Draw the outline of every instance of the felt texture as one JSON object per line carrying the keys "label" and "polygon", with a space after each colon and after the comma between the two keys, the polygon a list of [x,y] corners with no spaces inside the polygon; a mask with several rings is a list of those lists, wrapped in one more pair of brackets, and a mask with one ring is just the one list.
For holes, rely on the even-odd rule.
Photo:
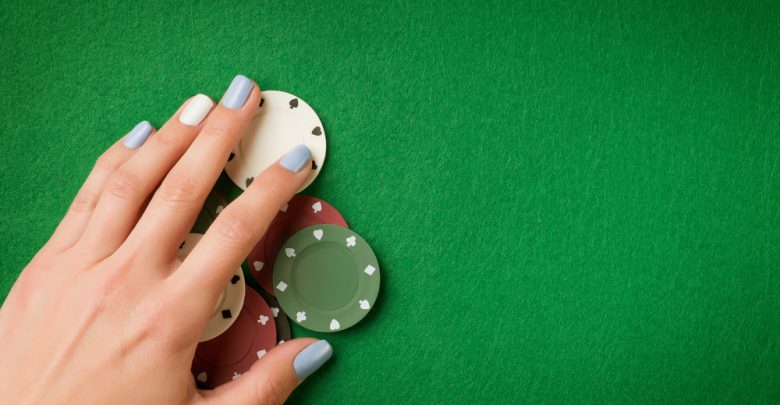
{"label": "felt texture", "polygon": [[291,398],[290,403],[684,403],[780,403],[780,214],[780,46],[780,3],[775,1],[631,1],[287,2],[47,2],[6,0],[1,13],[0,158],[1,293],[5,296],[20,271],[50,235],[99,154],[143,118],[160,127],[184,99],[200,91],[218,99],[237,72],[253,78],[264,88],[288,91],[308,101],[320,115],[328,135],[328,155],[320,177],[304,192],[330,201],[374,248],[380,260],[383,282],[377,306],[363,323],[338,334],[317,334],[295,327],[293,335],[327,337],[335,349],[332,361],[308,379]]}

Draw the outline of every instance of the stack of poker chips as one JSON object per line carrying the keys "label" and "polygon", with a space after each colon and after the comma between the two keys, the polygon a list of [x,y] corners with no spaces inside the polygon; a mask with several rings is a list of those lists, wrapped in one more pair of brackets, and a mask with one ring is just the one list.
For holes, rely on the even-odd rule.
{"label": "stack of poker chips", "polygon": [[[212,388],[237,378],[274,347],[292,338],[290,319],[302,327],[317,332],[337,332],[353,326],[365,317],[376,301],[380,284],[379,263],[369,244],[358,234],[349,228],[344,218],[336,208],[321,199],[298,194],[280,209],[264,236],[246,258],[245,271],[237,269],[217,303],[193,358],[192,371],[199,388]],[[312,152],[312,172],[302,189],[312,183],[322,169],[325,155],[325,134],[322,124],[313,109],[298,97],[279,91],[263,91],[257,112],[235,150],[231,154],[222,175],[209,195],[190,233],[180,246],[179,255],[184,259],[224,208],[250,186],[256,175],[275,162],[279,155],[297,144],[305,144]]]}

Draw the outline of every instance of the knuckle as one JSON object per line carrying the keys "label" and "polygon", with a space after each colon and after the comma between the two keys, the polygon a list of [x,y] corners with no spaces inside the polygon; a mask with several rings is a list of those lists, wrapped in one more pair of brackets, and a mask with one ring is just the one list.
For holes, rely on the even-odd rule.
{"label": "knuckle", "polygon": [[209,123],[202,133],[203,138],[210,142],[217,142],[224,141],[231,138],[231,134],[234,132],[230,125],[226,123],[218,117],[214,121]]}
{"label": "knuckle", "polygon": [[220,216],[218,221],[214,225],[224,244],[229,245],[240,245],[252,241],[257,233],[257,227],[250,219],[240,217],[229,209],[226,209]]}
{"label": "knuckle", "polygon": [[141,187],[141,182],[138,177],[126,171],[118,170],[111,177],[106,186],[106,190],[113,195],[119,198],[126,199],[137,193]]}
{"label": "knuckle", "polygon": [[284,186],[290,181],[270,172],[268,168],[257,177],[256,177],[251,186],[263,192],[261,199],[268,197],[267,193],[269,190],[278,191],[284,190]]}
{"label": "knuckle", "polygon": [[88,308],[96,314],[107,312],[117,302],[127,298],[128,289],[121,287],[127,285],[127,268],[123,267],[114,267],[110,266],[101,268],[101,273],[97,280],[92,284],[93,288],[91,290],[89,297],[86,297],[90,304]]}
{"label": "knuckle", "polygon": [[162,200],[171,203],[192,202],[201,198],[201,184],[190,175],[179,172],[169,174],[169,178],[165,180],[160,190]]}
{"label": "knuckle", "polygon": [[191,336],[192,325],[193,319],[188,316],[170,316],[170,314],[177,314],[181,312],[181,301],[168,298],[160,298],[152,307],[150,311],[153,317],[143,314],[139,319],[143,325],[152,325],[150,332],[151,337],[174,352],[178,352],[190,348],[192,343]]}
{"label": "knuckle", "polygon": [[78,192],[71,205],[71,211],[80,213],[92,211],[95,207],[97,203],[98,199],[98,194],[86,189],[83,189]]}
{"label": "knuckle", "polygon": [[185,144],[187,136],[185,131],[179,129],[173,128],[165,128],[165,130],[159,131],[153,138],[157,140],[161,144],[168,147],[177,148],[181,147]]}
{"label": "knuckle", "polygon": [[265,378],[257,381],[255,385],[255,389],[256,403],[266,405],[276,405],[283,404],[288,395],[284,385],[276,378]]}
{"label": "knuckle", "polygon": [[108,171],[112,171],[116,169],[119,165],[119,160],[109,152],[105,152],[96,159],[94,166],[95,169],[99,170]]}

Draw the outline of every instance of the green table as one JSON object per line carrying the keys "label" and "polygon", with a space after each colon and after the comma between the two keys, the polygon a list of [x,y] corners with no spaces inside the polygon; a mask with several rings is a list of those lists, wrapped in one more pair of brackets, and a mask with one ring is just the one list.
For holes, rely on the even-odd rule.
{"label": "green table", "polygon": [[[305,193],[326,199],[342,211],[350,225],[372,243],[382,266],[383,287],[372,315],[354,329],[327,336],[335,348],[334,360],[304,384],[290,400],[295,403],[513,403],[524,402],[581,403],[776,403],[780,402],[780,5],[777,1],[483,2],[237,2],[231,5],[200,2],[173,4],[122,2],[100,6],[73,2],[10,1],[2,6],[0,137],[2,295],[6,295],[21,268],[50,235],[98,154],[142,118],[160,126],[185,98],[200,91],[218,99],[235,73],[245,73],[266,88],[289,91],[308,101],[319,113],[328,133],[328,157],[321,176]],[[326,336],[295,328],[295,335]]]}

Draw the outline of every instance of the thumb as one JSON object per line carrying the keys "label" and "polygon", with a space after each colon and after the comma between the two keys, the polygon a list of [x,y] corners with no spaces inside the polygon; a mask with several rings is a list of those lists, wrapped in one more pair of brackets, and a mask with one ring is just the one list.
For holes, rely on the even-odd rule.
{"label": "thumb", "polygon": [[212,391],[201,391],[201,394],[208,404],[283,404],[298,384],[328,361],[332,355],[332,348],[327,341],[308,338],[300,338],[288,341],[272,349],[264,356],[253,364],[250,370],[242,375],[237,379],[219,387]]}

